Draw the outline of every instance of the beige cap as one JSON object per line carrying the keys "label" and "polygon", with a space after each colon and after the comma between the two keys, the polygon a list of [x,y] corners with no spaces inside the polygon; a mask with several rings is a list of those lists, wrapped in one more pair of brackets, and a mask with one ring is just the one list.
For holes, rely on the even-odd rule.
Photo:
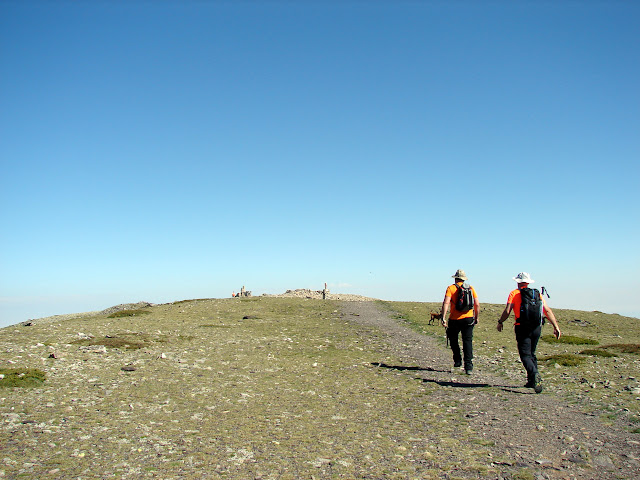
{"label": "beige cap", "polygon": [[466,280],[468,279],[464,270],[460,269],[458,269],[454,275],[453,274],[452,278],[458,278],[462,280]]}

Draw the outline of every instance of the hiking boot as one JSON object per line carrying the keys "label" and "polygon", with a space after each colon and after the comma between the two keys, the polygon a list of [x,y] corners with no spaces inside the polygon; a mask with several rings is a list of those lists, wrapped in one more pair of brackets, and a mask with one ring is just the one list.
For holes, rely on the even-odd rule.
{"label": "hiking boot", "polygon": [[458,368],[462,366],[462,362],[461,361],[457,361],[455,362],[454,363],[454,368]]}
{"label": "hiking boot", "polygon": [[469,369],[465,369],[465,374],[468,375],[472,375],[473,369],[471,368],[467,368]]}
{"label": "hiking boot", "polygon": [[527,388],[534,388],[535,384],[534,385],[534,381],[530,380],[531,381],[527,381],[527,383],[522,387]]}
{"label": "hiking boot", "polygon": [[537,373],[536,373],[533,387],[535,392],[537,394],[541,393],[543,389],[541,376]]}

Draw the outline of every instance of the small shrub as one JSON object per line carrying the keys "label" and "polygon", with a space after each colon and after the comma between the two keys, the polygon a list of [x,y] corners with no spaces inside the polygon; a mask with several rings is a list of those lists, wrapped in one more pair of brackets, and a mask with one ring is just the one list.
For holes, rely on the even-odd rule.
{"label": "small shrub", "polygon": [[0,368],[0,387],[8,388],[15,387],[39,387],[44,384],[46,376],[43,371],[36,369],[4,369]]}
{"label": "small shrub", "polygon": [[148,314],[152,313],[147,310],[139,309],[135,309],[137,310],[122,310],[111,314],[106,318],[122,318],[126,317],[139,316]]}
{"label": "small shrub", "polygon": [[579,354],[584,355],[603,357],[617,357],[617,355],[606,350],[602,349],[589,349],[579,352]]}
{"label": "small shrub", "polygon": [[563,366],[578,366],[584,363],[585,359],[573,354],[568,354],[563,354],[553,355],[539,359],[543,362],[548,363],[556,363]]}
{"label": "small shrub", "polygon": [[544,341],[550,343],[564,344],[581,345],[598,345],[599,343],[597,340],[568,335],[560,337],[561,338],[557,339],[552,335],[545,335],[540,338]]}

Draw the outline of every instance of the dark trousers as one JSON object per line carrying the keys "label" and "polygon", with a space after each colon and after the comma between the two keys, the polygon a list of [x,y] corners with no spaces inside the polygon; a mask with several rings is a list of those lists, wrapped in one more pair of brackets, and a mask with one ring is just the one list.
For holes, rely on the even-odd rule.
{"label": "dark trousers", "polygon": [[538,371],[536,352],[537,345],[541,334],[541,325],[535,328],[527,327],[520,325],[515,325],[515,332],[520,358],[523,365],[527,373],[528,382],[533,382]]}
{"label": "dark trousers", "polygon": [[460,364],[462,361],[462,357],[459,342],[459,334],[461,334],[462,340],[462,345],[464,357],[464,366],[466,370],[471,370],[473,367],[473,345],[472,347],[474,322],[473,318],[466,318],[468,319],[453,320],[449,319],[448,326],[446,333],[452,350],[454,364]]}

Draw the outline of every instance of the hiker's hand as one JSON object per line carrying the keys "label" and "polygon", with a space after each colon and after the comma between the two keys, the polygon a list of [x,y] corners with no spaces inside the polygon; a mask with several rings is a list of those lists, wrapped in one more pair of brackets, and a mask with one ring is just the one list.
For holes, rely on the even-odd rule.
{"label": "hiker's hand", "polygon": [[561,336],[561,332],[558,327],[554,327],[554,335],[556,339],[559,339]]}
{"label": "hiker's hand", "polygon": [[448,327],[447,322],[446,320],[442,319],[442,325],[445,329],[446,328]]}
{"label": "hiker's hand", "polygon": [[502,323],[498,321],[497,327],[497,331],[500,332],[503,330],[503,323]]}

